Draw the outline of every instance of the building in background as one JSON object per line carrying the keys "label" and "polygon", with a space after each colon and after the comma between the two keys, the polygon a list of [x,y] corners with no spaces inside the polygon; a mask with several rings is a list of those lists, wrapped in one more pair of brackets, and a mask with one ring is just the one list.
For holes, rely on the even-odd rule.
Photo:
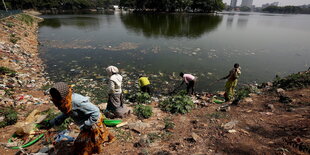
{"label": "building in background", "polygon": [[242,0],[241,7],[245,7],[252,8],[253,4],[253,0]]}
{"label": "building in background", "polygon": [[237,6],[237,0],[231,0],[230,8],[231,7],[232,8],[236,8]]}

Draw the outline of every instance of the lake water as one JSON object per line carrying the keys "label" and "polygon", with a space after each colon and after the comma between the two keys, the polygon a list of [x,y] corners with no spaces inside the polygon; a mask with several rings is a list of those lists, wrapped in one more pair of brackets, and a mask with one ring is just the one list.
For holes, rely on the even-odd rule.
{"label": "lake water", "polygon": [[285,15],[252,13],[248,14],[242,13],[226,13],[215,15],[189,14],[122,14],[118,13],[111,15],[50,15],[42,16],[45,20],[41,25],[39,31],[39,40],[41,44],[41,55],[46,65],[50,78],[55,81],[75,81],[79,78],[91,78],[99,81],[106,77],[105,68],[109,65],[114,65],[122,69],[122,73],[125,77],[125,87],[130,88],[137,80],[138,75],[142,73],[148,75],[156,88],[171,88],[180,81],[179,72],[192,73],[198,77],[197,90],[211,91],[223,89],[225,81],[214,83],[215,80],[227,75],[235,62],[239,63],[242,69],[242,74],[240,78],[240,84],[251,83],[255,81],[259,83],[272,80],[277,75],[284,76],[295,72],[307,70],[310,66],[310,15]]}

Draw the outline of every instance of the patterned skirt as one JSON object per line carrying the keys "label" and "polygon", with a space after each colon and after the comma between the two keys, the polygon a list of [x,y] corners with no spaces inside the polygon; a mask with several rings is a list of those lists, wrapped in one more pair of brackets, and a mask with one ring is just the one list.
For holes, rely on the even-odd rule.
{"label": "patterned skirt", "polygon": [[97,123],[93,125],[91,129],[86,131],[81,131],[77,138],[76,139],[73,146],[74,150],[73,149],[73,154],[81,155],[85,155],[99,153],[102,151],[103,143],[108,142],[113,142],[115,139],[115,137],[111,134],[103,123],[103,117],[101,114],[101,116]]}

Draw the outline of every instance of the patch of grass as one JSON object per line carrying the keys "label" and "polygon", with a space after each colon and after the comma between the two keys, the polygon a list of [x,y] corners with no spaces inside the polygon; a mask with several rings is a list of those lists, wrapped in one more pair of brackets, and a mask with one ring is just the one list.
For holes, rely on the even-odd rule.
{"label": "patch of grass", "polygon": [[59,126],[55,126],[54,128],[58,131],[62,131],[66,129],[68,129],[68,127],[73,121],[74,120],[70,117],[68,118]]}
{"label": "patch of grass", "polygon": [[11,22],[7,22],[6,25],[7,26],[10,28],[14,27],[15,25],[15,24]]}
{"label": "patch of grass", "polygon": [[166,111],[172,113],[179,113],[184,114],[189,112],[194,108],[194,104],[192,100],[189,96],[185,95],[177,95],[168,98],[159,104],[159,108],[160,106],[161,110]]}
{"label": "patch of grass", "polygon": [[[45,122],[46,123],[55,118],[62,113],[60,112],[56,112],[56,111],[52,109],[48,109],[48,110],[42,112],[41,114],[47,115],[47,118],[42,122]],[[73,122],[73,119],[69,117],[69,118],[66,119],[62,124],[58,126],[54,126],[53,129],[54,127],[57,131],[61,131],[67,129],[69,125]]]}
{"label": "patch of grass", "polygon": [[161,133],[150,133],[148,134],[147,135],[147,136],[149,139],[151,143],[155,142],[156,140],[161,139]]}
{"label": "patch of grass", "polygon": [[9,39],[11,43],[15,44],[21,39],[18,37],[10,37],[10,39]]}
{"label": "patch of grass", "polygon": [[281,78],[278,76],[277,75],[273,83],[273,86],[277,88],[282,88],[287,90],[290,89],[300,88],[304,88],[310,85],[310,73],[308,70],[308,72],[293,74],[290,75],[284,78]]}
{"label": "patch of grass", "polygon": [[165,127],[164,128],[165,130],[169,130],[174,129],[175,125],[174,121],[173,123],[172,120],[172,119],[168,117],[167,117],[165,118],[164,119]]}
{"label": "patch of grass", "polygon": [[250,88],[248,87],[244,87],[246,88],[242,88],[238,90],[237,91],[235,95],[235,99],[237,100],[241,100],[247,97],[249,97],[249,95],[251,92]]}
{"label": "patch of grass", "polygon": [[0,122],[0,128],[10,125],[12,125],[16,123],[18,118],[17,113],[14,109],[10,108],[1,108],[0,111],[0,116],[4,117],[3,121]]}
{"label": "patch of grass", "polygon": [[213,112],[215,113],[207,114],[208,119],[209,118],[213,118],[218,119],[227,118],[228,117],[226,113],[220,112]]}
{"label": "patch of grass", "polygon": [[146,149],[142,149],[140,153],[138,154],[141,155],[150,155],[150,152]]}
{"label": "patch of grass", "polygon": [[138,118],[142,119],[146,119],[149,118],[153,115],[152,108],[151,106],[147,106],[139,104],[137,105],[136,105],[134,109],[134,113],[138,116]]}
{"label": "patch of grass", "polygon": [[168,140],[169,138],[172,134],[173,133],[167,132],[158,132],[154,133],[148,133],[147,136],[150,141],[150,143],[152,143],[159,140]]}
{"label": "patch of grass", "polygon": [[46,110],[40,113],[43,115],[47,115],[46,119],[44,120],[52,120],[53,119],[61,113],[59,112],[57,112],[53,109],[50,109]]}
{"label": "patch of grass", "polygon": [[6,89],[5,91],[5,95],[12,96],[14,93],[14,89],[10,88],[11,89]]}
{"label": "patch of grass", "polygon": [[5,75],[6,74],[10,75],[14,75],[14,77],[17,72],[13,70],[3,66],[0,66],[0,74]]}
{"label": "patch of grass", "polygon": [[115,133],[115,135],[117,138],[119,140],[127,142],[131,142],[131,141],[133,138],[130,132],[128,131],[124,131],[123,129],[119,128],[113,128],[113,129]]}
{"label": "patch of grass", "polygon": [[26,14],[20,14],[18,17],[19,20],[25,23],[30,26],[31,25],[33,24],[34,20],[35,19],[31,16]]}

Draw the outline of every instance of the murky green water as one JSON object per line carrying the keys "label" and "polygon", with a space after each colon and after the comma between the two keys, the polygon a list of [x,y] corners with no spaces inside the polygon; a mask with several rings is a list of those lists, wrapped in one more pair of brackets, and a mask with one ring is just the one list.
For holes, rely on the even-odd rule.
{"label": "murky green water", "polygon": [[126,78],[125,87],[132,88],[133,83],[137,81],[137,76],[141,73],[146,73],[158,88],[170,88],[181,79],[177,76],[180,71],[194,74],[199,78],[198,90],[218,90],[223,89],[224,82],[214,83],[215,80],[228,74],[234,63],[238,62],[242,68],[240,83],[262,82],[272,80],[276,74],[283,76],[291,73],[305,70],[310,67],[310,16],[304,15],[246,14],[223,14],[217,15],[185,14],[150,14],[146,15],[128,14],[117,14],[113,15],[65,15],[43,16],[45,20],[39,30],[39,39],[42,43],[41,50],[41,55],[47,66],[47,70],[52,80],[59,81],[75,81],[79,78],[92,78],[99,81],[106,76],[104,68],[110,65],[115,65],[122,69]]}

